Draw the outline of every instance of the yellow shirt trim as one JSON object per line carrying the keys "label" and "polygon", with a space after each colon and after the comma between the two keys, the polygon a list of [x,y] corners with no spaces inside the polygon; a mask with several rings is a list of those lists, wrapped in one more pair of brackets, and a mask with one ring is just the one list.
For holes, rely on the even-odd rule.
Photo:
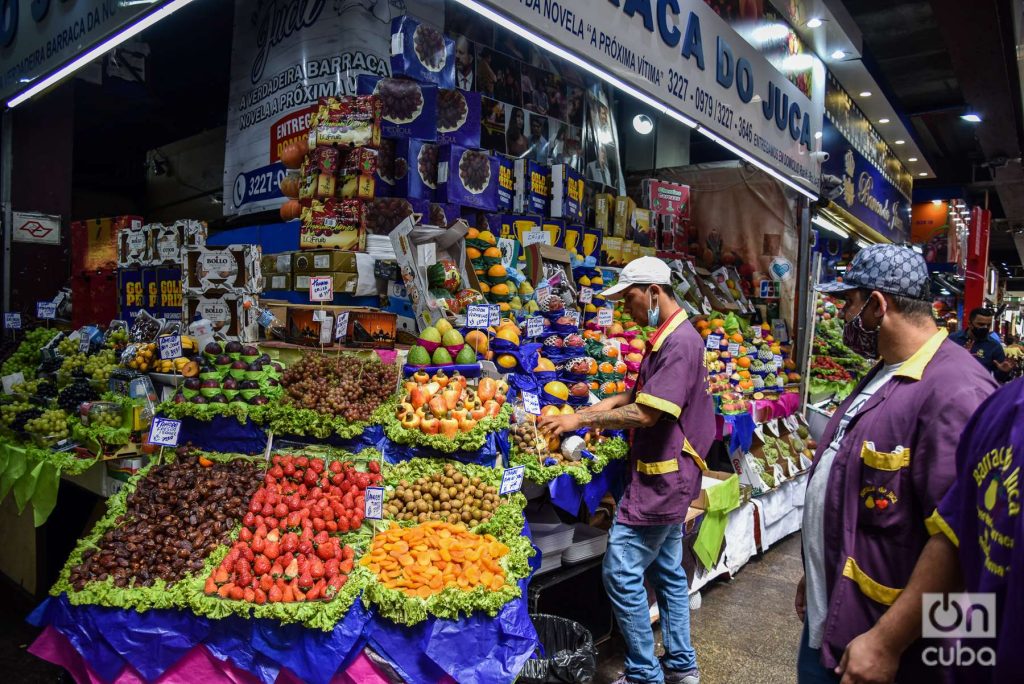
{"label": "yellow shirt trim", "polygon": [[941,344],[949,336],[945,328],[939,330],[923,344],[921,348],[905,361],[895,375],[899,377],[905,377],[916,381],[921,379],[925,368],[931,361]]}
{"label": "yellow shirt trim", "polygon": [[646,475],[661,475],[679,471],[679,464],[677,458],[667,460],[654,462],[645,462],[638,459],[636,463],[636,467],[639,472]]}
{"label": "yellow shirt trim", "polygon": [[676,314],[673,314],[673,318],[665,324],[663,328],[657,331],[655,341],[652,345],[652,351],[655,352],[659,351],[666,337],[679,327],[682,323],[688,319],[688,315],[685,309],[680,308]]}
{"label": "yellow shirt trim", "polygon": [[702,457],[698,454],[692,445],[684,435],[683,452],[691,456],[694,460],[702,473],[707,472],[708,468]]}
{"label": "yellow shirt trim", "polygon": [[875,469],[889,471],[896,471],[909,466],[911,453],[909,449],[901,447],[895,452],[883,452],[875,450],[873,442],[866,442],[862,443],[861,458],[864,464]]}
{"label": "yellow shirt trim", "polygon": [[941,533],[945,535],[954,546],[959,547],[959,542],[958,537],[949,525],[936,509],[925,521],[926,527],[930,535],[933,535]]}
{"label": "yellow shirt trim", "polygon": [[681,413],[681,407],[669,401],[646,393],[641,392],[636,395],[635,403],[659,410],[677,419]]}
{"label": "yellow shirt trim", "polygon": [[853,581],[858,587],[863,595],[878,603],[889,606],[893,604],[902,593],[902,589],[893,588],[881,584],[867,575],[859,566],[852,557],[847,557],[843,570],[843,576]]}

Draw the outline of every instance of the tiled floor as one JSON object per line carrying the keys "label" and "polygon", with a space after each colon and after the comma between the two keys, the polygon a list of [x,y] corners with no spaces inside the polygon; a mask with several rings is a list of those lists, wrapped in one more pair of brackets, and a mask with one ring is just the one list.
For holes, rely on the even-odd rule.
{"label": "tiled floor", "polygon": [[[745,566],[730,580],[714,582],[702,591],[701,607],[691,613],[691,627],[703,684],[787,684],[796,681],[795,663],[801,628],[794,612],[794,591],[802,571],[800,535],[795,533]],[[617,635],[600,646],[597,684],[611,682],[621,673],[623,662],[622,644]],[[663,652],[659,632],[655,631],[656,647],[659,655]]]}

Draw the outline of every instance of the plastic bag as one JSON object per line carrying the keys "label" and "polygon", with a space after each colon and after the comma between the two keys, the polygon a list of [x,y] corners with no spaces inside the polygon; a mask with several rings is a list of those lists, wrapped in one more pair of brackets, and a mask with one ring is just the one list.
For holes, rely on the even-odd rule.
{"label": "plastic bag", "polygon": [[525,684],[590,682],[596,674],[596,651],[591,633],[577,622],[556,616],[541,614],[531,614],[531,618],[538,634],[542,653],[547,657],[539,657],[526,662],[517,680]]}

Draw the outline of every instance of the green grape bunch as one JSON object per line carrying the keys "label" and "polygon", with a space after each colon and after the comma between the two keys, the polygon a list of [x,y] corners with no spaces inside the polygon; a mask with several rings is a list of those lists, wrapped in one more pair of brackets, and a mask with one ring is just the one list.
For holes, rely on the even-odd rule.
{"label": "green grape bunch", "polygon": [[25,425],[25,431],[34,436],[58,441],[67,437],[69,433],[69,429],[67,421],[67,415],[63,410],[57,409],[43,411],[41,416],[28,420]]}
{"label": "green grape bunch", "polygon": [[32,408],[32,405],[27,402],[14,402],[0,405],[0,423],[5,427],[10,428],[16,419],[18,414]]}
{"label": "green grape bunch", "polygon": [[35,377],[35,370],[40,362],[40,350],[58,333],[46,328],[36,328],[25,333],[25,337],[11,356],[5,360],[0,368],[0,375],[6,375],[21,372],[27,380]]}

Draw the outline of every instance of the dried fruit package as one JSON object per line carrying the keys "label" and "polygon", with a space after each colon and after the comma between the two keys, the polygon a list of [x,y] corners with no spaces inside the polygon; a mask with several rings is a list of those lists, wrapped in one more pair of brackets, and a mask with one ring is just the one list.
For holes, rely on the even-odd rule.
{"label": "dried fruit package", "polygon": [[568,164],[556,164],[551,166],[551,216],[574,222],[582,222],[585,218],[584,214],[583,199],[584,183],[582,175]]}
{"label": "dried fruit package", "polygon": [[322,202],[314,199],[311,206],[303,209],[300,236],[300,249],[338,249],[352,251],[362,251],[365,247],[365,220],[363,202],[359,200],[340,200],[328,199]]}
{"label": "dried fruit package", "polygon": [[408,217],[428,211],[428,203],[423,200],[409,200],[398,197],[391,198],[378,198],[365,204],[365,221],[367,229],[372,235],[387,235],[398,225]]}
{"label": "dried fruit package", "polygon": [[497,210],[498,160],[485,152],[464,147],[459,145],[449,144],[440,146],[439,153],[437,195],[440,202],[472,207],[492,212]]}
{"label": "dried fruit package", "polygon": [[437,85],[422,83],[402,78],[384,78],[363,74],[357,76],[357,92],[361,95],[375,95],[381,100],[382,133],[383,138],[414,138],[426,141],[435,141],[437,136]]}
{"label": "dried fruit package", "polygon": [[325,199],[334,197],[336,190],[336,177],[338,172],[339,156],[339,149],[332,147],[316,147],[309,150],[302,165],[300,173],[299,200]]}
{"label": "dried fruit package", "polygon": [[358,147],[341,153],[339,176],[335,197],[341,199],[361,199],[366,200],[373,199],[375,192],[375,177],[378,161],[378,151],[370,148]]}
{"label": "dried fruit package", "polygon": [[391,72],[397,76],[404,76],[418,80],[433,83],[444,88],[452,88],[455,83],[454,41],[446,37],[440,29],[407,16],[393,18],[391,28]]}
{"label": "dried fruit package", "polygon": [[308,144],[311,150],[319,146],[333,146],[337,145],[361,147],[365,146],[374,147],[378,146],[381,138],[381,125],[382,103],[370,94],[363,94],[359,96],[329,97],[320,99],[318,109],[311,122]]}
{"label": "dried fruit package", "polygon": [[480,147],[481,131],[481,97],[479,93],[454,89],[439,89],[437,96],[437,139],[439,143],[453,143],[473,148]]}
{"label": "dried fruit package", "polygon": [[515,201],[515,170],[514,159],[503,155],[496,155],[498,162],[497,211],[508,212],[514,211]]}

